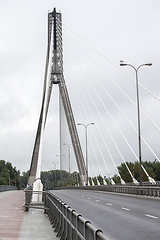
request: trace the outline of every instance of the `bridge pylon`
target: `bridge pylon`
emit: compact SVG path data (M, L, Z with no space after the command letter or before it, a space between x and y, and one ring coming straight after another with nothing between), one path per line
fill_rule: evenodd
M82 185L87 185L87 173L83 155L75 121L67 88L63 72L63 55L62 32L62 14L56 11L55 7L52 12L48 13L48 42L46 62L44 81L42 103L39 121L34 146L30 168L29 174L28 185L33 184L33 189L38 190L42 189L42 185L40 180L41 168L41 162L43 139L43 134L45 127L49 105L51 96L52 88L53 86L58 85L59 89L60 101L64 110L65 115L68 127L73 148L76 159L77 164ZM61 123L60 126L61 129Z

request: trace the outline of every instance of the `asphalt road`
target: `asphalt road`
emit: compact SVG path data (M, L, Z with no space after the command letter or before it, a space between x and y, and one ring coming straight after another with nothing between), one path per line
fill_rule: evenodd
M51 191L68 205L74 209L79 213L86 219L90 220L93 225L97 228L100 228L106 236L112 240L160 240L160 200L152 199L145 197L135 197L123 195L106 193L89 191L85 190L72 190L68 189L66 190L53 190Z

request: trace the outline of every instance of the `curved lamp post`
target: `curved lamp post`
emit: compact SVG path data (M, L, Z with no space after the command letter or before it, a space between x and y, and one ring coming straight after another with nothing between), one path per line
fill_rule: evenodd
M87 142L87 127L90 125L94 125L94 123L89 123L86 125L82 123L78 123L77 125L83 125L85 127L85 131L86 145L86 165L87 179L87 186L88 184L88 155Z
M142 173L141 158L141 139L140 124L140 116L139 101L139 96L138 81L138 71L140 67L145 66L152 66L152 63L148 63L139 65L136 69L133 65L129 64L123 63L123 61L121 61L120 66L129 66L133 68L135 70L136 74L136 83L137 99L137 103L138 119L138 130L139 146L139 156L140 172L140 187L142 184Z

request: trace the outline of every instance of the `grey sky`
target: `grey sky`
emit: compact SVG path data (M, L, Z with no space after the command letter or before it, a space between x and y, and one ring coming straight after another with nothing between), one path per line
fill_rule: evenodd
M119 60L121 59L136 66L143 63L153 62L153 67L145 67L139 71L139 82L160 98L160 70L159 66L160 50L160 16L159 12L160 6L160 2L156 0L151 1L145 0L121 0L102 0L98 1L92 0L57 0L53 1L47 0L43 1L33 0L22 1L0 0L0 7L0 107L0 158L9 161L21 171L25 171L29 169L38 122L41 104L45 63L47 43L47 17L48 11L52 11L54 7L62 12L62 17L64 26L64 30L70 29L117 66L119 68ZM42 165L42 170L47 170L53 167L52 161L57 162L60 160L54 156L59 153L58 125L58 96L56 87L53 91L52 102L49 115L49 119L44 138L44 147ZM104 71L107 74L129 95L134 102L136 102L136 94L135 83L112 65L96 54L94 55L92 50L83 45L89 53ZM88 63L93 74L98 75L99 79L118 103L136 128L137 126L136 109L134 106L132 111L132 105L113 85L104 75L98 71L94 72L94 66L88 59ZM137 141L136 134L132 131L124 120L122 116L116 109L115 105L109 99L86 69L81 62L81 66L86 72L86 78L90 79L94 83L97 90L110 109L119 126L137 153ZM79 69L74 71L73 67L73 75L69 78L66 72L66 80L76 118L76 122L88 123L88 119L81 116L76 109L76 101L74 101L75 87L82 87L84 93L87 93L81 81L85 78ZM140 88L140 95L141 107L146 114L160 127L159 120L159 101L150 96L144 89ZM156 154L160 157L159 142L159 131L149 125L142 115L142 133L145 138L152 146ZM130 154L117 131L114 131L115 127L109 119L99 102L97 101L98 108L111 130L126 160L136 161ZM99 118L93 107L94 116L96 121L93 127L98 140L104 149L102 141L98 133L97 126L102 124ZM104 132L104 137L109 145L117 165L119 165L121 161L109 139L107 139L108 133ZM154 160L154 156L142 145L144 160ZM123 70L133 78L135 77L134 70L128 67L123 67ZM84 151L84 131L78 127ZM64 31L64 48L68 46L67 37ZM112 162L107 164L110 168L110 172L115 173ZM92 136L91 128L89 131L95 149L96 143ZM94 121L90 113L88 113L90 123ZM69 47L63 53L67 55L70 52ZM91 153L91 147L89 144L90 152L90 158L94 159ZM89 82L86 82L86 86L91 90ZM71 63L72 66L73 55L70 55ZM92 167L89 168L93 176ZM97 158L100 159L99 153ZM101 163L103 169L104 164Z

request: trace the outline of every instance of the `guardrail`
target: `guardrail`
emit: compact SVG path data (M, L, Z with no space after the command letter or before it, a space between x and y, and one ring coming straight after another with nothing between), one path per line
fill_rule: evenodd
M90 222L90 221L84 219L81 214L79 214L60 199L52 193L47 192L44 196L44 205L46 209L47 210L45 210L48 215L52 225L57 233L57 237L60 237L61 240L67 239L72 240L81 240L79 239L88 240L109 240L103 233L100 229L96 229Z
M25 207L25 211L28 211L31 204L32 199L33 187L34 186L30 186L24 189L25 195L25 202L23 206Z
M16 186L6 185L0 185L0 192L6 191L17 190L17 187Z
M141 186L134 185L130 186L126 185L102 185L98 186L69 186L64 188L64 189L73 189L92 190L96 191L113 192L125 194L138 195L147 196L160 197L160 186L155 185ZM59 188L59 189L63 189L63 188Z
M24 190L25 194L25 202L24 206L26 211L28 211L30 207L33 207L32 202L32 195L35 194L42 194L43 192L43 198L44 206L43 208L45 213L47 213L51 223L53 227L57 233L57 237L60 237L60 240L68 239L71 240L110 240L103 234L102 230L96 228L91 224L89 220L84 219L81 214L79 214L56 196L53 194L49 192L45 191L42 192L38 191L33 191L30 186ZM37 203L37 208L39 208L38 204ZM36 207L34 204L34 208Z
M55 195L53 193L45 191L41 192L32 190L32 187L30 187L25 189L25 202L24 206L27 212L32 205L31 202L32 194L43 194L44 210L48 215L52 225L57 233L57 237L60 237L61 240L65 239L76 240L81 240L79 239L88 240L109 240L103 233L100 229L96 229L89 221L83 218L81 214L79 214ZM125 194L149 196L160 198L160 187L156 185L148 186L138 186L116 185L102 185L100 186L81 186L73 187L69 186L65 188L72 189L76 189L100 191L120 193ZM63 189L62 187L58 189Z

